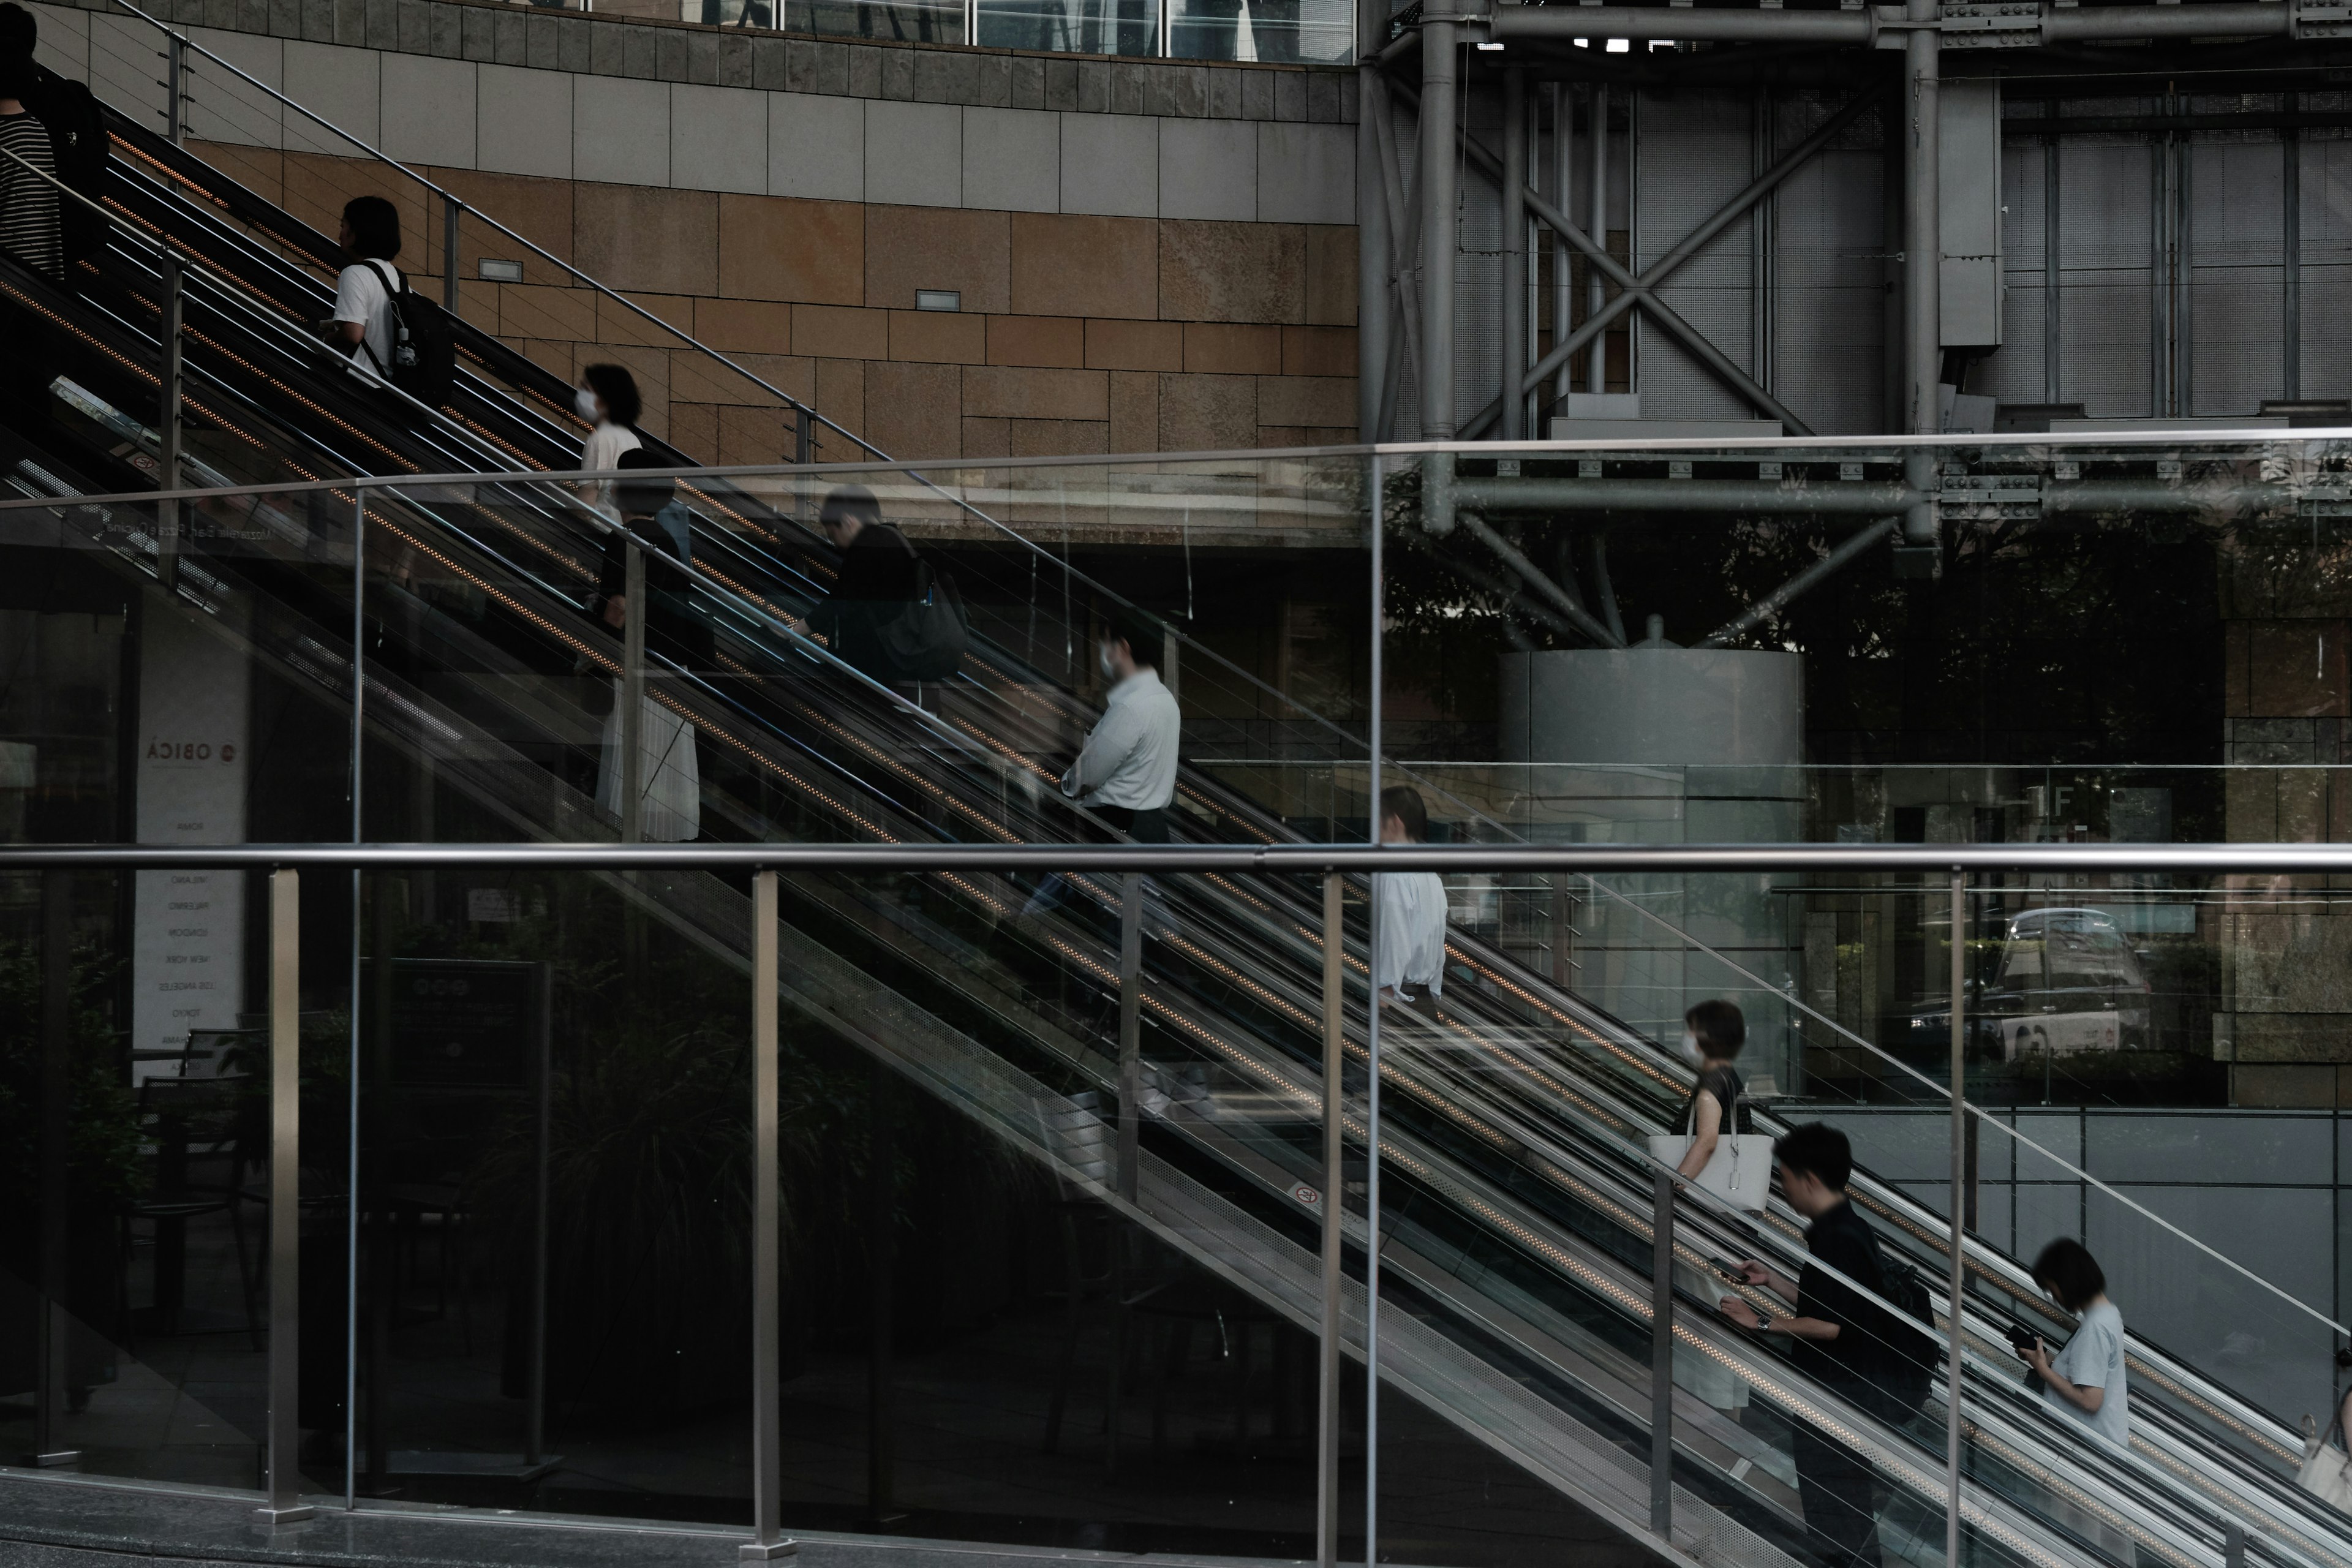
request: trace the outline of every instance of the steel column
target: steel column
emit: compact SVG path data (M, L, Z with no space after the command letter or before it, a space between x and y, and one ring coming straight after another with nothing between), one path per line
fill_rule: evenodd
M1356 132L1356 216L1359 233L1358 376L1360 440L1381 440L1380 420L1390 355L1389 312L1392 244L1387 200L1382 187L1381 128L1389 113L1384 75L1377 62L1388 16L1386 5L1363 5L1357 7L1359 112Z
M69 1139L72 994L72 870L58 868L42 873L42 926L40 1125L38 1139L38 1279L34 1441L25 1462L42 1468L74 1464L80 1457L62 1442L62 1418L67 1407L67 1364L72 1327L65 1301L69 1264L68 1236L70 1227Z
M1501 360L1501 437L1513 441L1526 437L1524 382L1527 358L1528 273L1526 192L1528 182L1524 70L1510 65L1503 70L1500 305Z
M465 207L455 195L444 195L444 224L445 308L453 319L459 315L459 279L461 247L461 221Z
M625 558L623 639L624 653L619 732L620 741L621 836L623 843L640 842L643 835L643 801L646 782L643 777L642 727L645 695L646 575L643 552L632 528L623 524Z
M2282 396L2290 400L2301 398L2301 300L2300 142L2299 130L2291 124L2282 129L2283 178L2283 275ZM2290 92L2284 103L2290 117L2299 110L2299 94Z
M1144 878L1129 872L1121 880L1118 1021L1118 1181L1120 1196L1131 1204L1136 1201L1139 1188L1139 1174L1141 1078L1139 1049L1139 1004Z
M1566 400L1572 388L1573 374L1563 353L1572 330L1573 300L1570 270L1571 250L1563 237L1552 230L1549 243L1552 265L1552 335L1545 363L1560 356L1552 394L1560 413L1565 413ZM1574 144L1570 92L1565 84L1554 82L1548 87L1553 126L1554 202L1563 211L1570 209Z
M752 878L751 1040L754 1150L752 1216L753 1540L739 1547L741 1558L765 1560L795 1555L798 1542L783 1537L781 1525L780 1210L778 1175L779 1026L778 876L772 869L761 869Z
M1343 1283L1344 1128L1342 1088L1344 1063L1342 874L1329 871L1323 877L1323 1152L1318 1434L1318 1559L1320 1568L1337 1568L1339 1528Z
M1965 1100L1965 1046L1964 997L1967 876L1956 868L1949 878L1950 959L1949 973L1950 1167L1951 1185L1948 1321L1946 1564L1957 1565L1960 1560L1961 1512L1963 1343L1960 1309L1965 1279L1964 1203L1969 1108Z
M1650 1486L1651 1529L1662 1538L1671 1538L1672 1501L1674 1299L1673 1294L1673 1173L1661 1164L1653 1169L1653 1245Z
M362 931L363 874L355 868L350 874L351 922L348 1122L345 1285L344 1461L344 1508L356 1507L358 1468L359 1322L362 1229ZM363 842L364 595L364 542L366 490L354 489L352 528L352 583L349 800L352 843ZM388 883L378 874L374 937L378 995L389 998ZM383 1434L381 1361L372 1365L368 1390L370 1438ZM378 1463L380 1442L369 1443L371 1481L381 1487L386 1466ZM388 1026L379 1038L388 1040Z
M1443 441L1455 437L1454 345L1457 187L1456 121L1458 117L1458 27L1452 21L1429 21L1423 27L1422 100L1419 108L1423 326L1418 390L1423 439Z
M161 275L160 335L163 358L159 389L159 489L168 491L179 489L182 462L184 386L184 268L167 237L158 257ZM181 539L182 503L175 500L160 502L157 522L159 583L168 594L175 589Z
M168 34L166 47L166 76L167 100L165 113L167 139L175 146L184 145L185 131L184 100L185 92L184 81L186 68L184 40L178 34Z
M273 1526L311 1518L314 1510L299 1502L299 1447L300 1151L299 1146L299 872L285 868L271 872L269 882L269 1149L268 1187L268 1326L265 1503L256 1513Z
M1935 27L1939 0L1906 0L1906 17L1911 23L1905 49L1911 119L1905 178L1905 325L1906 429L1915 434L1940 431L1940 314L1939 112L1940 81L1939 37Z
M1607 199L1610 88L1606 82L1594 82L1591 88L1589 136L1588 223L1593 244L1605 251L1607 241ZM1596 330L1591 342L1587 374L1587 392L1597 395L1606 391L1606 331ZM1605 301L1605 287L1600 268L1587 261L1587 323L1600 321ZM1556 225L1555 232L1570 237Z
M1367 968L1367 1113L1365 1343L1366 1392L1365 1568L1375 1568L1379 1562L1378 1500L1380 1470L1379 1427L1380 1352L1379 1327L1381 1258L1381 1005ZM1369 460L1373 511L1369 534L1372 631L1368 685L1368 838L1374 852L1380 849L1384 665L1384 464L1376 453ZM1377 898L1367 904L1368 956L1377 952L1381 933Z

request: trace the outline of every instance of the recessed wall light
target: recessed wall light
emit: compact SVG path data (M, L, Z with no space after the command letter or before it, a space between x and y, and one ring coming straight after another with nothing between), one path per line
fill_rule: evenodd
M917 289L916 294L916 308L919 310L961 311L961 290L928 289Z
M484 258L479 262L479 277L484 280L520 283L523 277L523 267L521 261Z

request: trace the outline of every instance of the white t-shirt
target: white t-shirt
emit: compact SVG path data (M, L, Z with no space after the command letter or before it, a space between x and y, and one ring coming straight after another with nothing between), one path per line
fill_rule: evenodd
M1118 683L1108 694L1103 714L1086 742L1078 759L1061 779L1062 792L1087 806L1105 805L1140 811L1164 808L1171 800L1178 769L1181 721L1178 701L1153 669L1145 668Z
M2116 1445L2128 1447L2126 1370L2124 1356L2124 1328L2118 1308L2105 1301L2082 1312L2075 1332L2051 1363L2053 1371L2078 1388L2100 1387L2105 1392L2100 1410L2089 1414L2060 1397L2054 1390L2044 1388L2043 1398L2053 1406Z
M1379 921L1373 979L1376 990L1394 989L1401 996L1423 989L1433 999L1441 995L1448 907L1443 882L1436 874L1426 872L1384 872L1374 875L1373 884Z
M397 282L401 275L389 262L360 263L346 267L339 275L333 321L363 325L363 347L374 355L373 363L359 343L350 346L349 357L366 371L389 373L394 347L392 298L384 284L383 274L389 272Z
M643 442L635 428L607 420L597 425L585 438L580 468L586 470L611 469L618 466L618 458L625 452L642 447ZM613 480L584 481L582 499L614 521L620 521L612 500Z

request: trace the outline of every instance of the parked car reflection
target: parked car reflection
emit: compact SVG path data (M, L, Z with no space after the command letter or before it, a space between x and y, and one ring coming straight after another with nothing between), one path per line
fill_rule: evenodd
M2009 918L2005 931L1967 982L1969 1054L2008 1061L2148 1048L2152 986L2119 921L2108 912L2089 907L2032 910ZM1937 1045L1948 1038L1949 1007L1942 997L1916 1008L1911 1021L1914 1042Z

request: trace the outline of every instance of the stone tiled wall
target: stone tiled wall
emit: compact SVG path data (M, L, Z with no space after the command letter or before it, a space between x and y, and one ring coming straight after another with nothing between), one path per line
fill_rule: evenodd
M1354 298L1352 76L1316 68L1157 64L730 34L683 24L603 20L457 0L163 0L197 41L530 239L899 458L1196 449L1353 439ZM600 357L630 363L648 394L648 426L719 461L772 460L788 449L774 402L478 222L461 224L460 309L562 374ZM375 190L403 207L410 271L439 277L442 216L420 186L379 164L340 155L331 133L199 61L188 123L204 154L327 230L348 195ZM121 106L162 119L153 31L119 16L42 5L44 55ZM918 289L958 291L959 312L915 310ZM521 262L521 283L480 281L484 258Z

